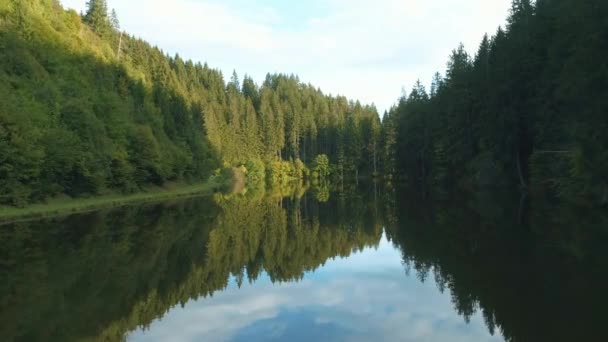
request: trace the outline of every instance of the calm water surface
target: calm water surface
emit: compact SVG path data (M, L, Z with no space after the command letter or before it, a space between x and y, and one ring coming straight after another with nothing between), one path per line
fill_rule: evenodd
M494 193L433 203L368 186L330 194L326 189L254 192L243 195L223 195L117 209L36 222L0 225L0 335L3 341L436 341L605 341L604 329L608 264L605 245L608 221L605 214L543 203L528 203Z
M453 310L450 295L438 292L436 283L432 280L422 283L414 276L406 276L399 251L384 235L376 247L368 247L345 258L332 259L315 271L306 272L301 280L277 284L273 284L269 276L263 273L254 284L246 283L239 288L233 276L226 288L211 298L190 301L183 307L173 309L165 317L154 321L147 329L140 329L128 335L128 340L137 341L375 341L503 341L500 336L491 337L480 315L474 315L469 325Z

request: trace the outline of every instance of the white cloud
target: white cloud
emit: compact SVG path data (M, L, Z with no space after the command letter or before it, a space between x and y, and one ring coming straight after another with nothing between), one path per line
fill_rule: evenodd
M377 250L370 248L346 259L333 260L316 272L307 274L302 282L271 285L265 276L252 285L248 284L239 289L232 283L225 291L217 293L212 297L189 302L183 308L179 307L172 310L163 318L153 323L149 330L132 332L127 339L134 341L227 341L244 332L251 333L248 341L257 341L271 332L263 327L271 327L277 338L289 339L294 332L311 333L301 329L312 329L338 331L341 340L364 341L374 340L399 341L502 341L500 336L490 336L480 314L474 315L469 325L454 311L450 295L440 293L431 279L422 284L414 276L406 277L400 262L400 253L384 237ZM305 324L308 320L314 327Z
M328 0L314 17L307 17L277 9L267 3L254 10L254 5L240 6L230 1L221 2L210 0L176 0L169 2L162 0L109 0L110 7L116 8L124 29L153 43L170 53L178 53L184 57L208 63L228 74L235 68L241 74L248 73L261 82L267 72L297 73L303 81L319 86L328 93L341 94L368 103L375 102L381 110L386 109L397 100L403 86L409 89L418 78L428 83L435 71L443 72L449 54L461 41L473 53L485 31L493 33L506 17L509 0ZM86 0L61 0L64 4L81 10Z

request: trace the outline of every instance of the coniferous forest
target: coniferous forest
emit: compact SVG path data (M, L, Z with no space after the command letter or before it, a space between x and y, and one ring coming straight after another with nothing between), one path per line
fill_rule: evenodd
M440 195L446 189L457 187L468 189L486 186L503 186L547 193L565 200L606 205L608 201L608 2L601 0L513 0L506 27L498 29L494 35L484 37L475 55L469 55L463 46L459 46L450 56L445 75L435 74L429 92L419 83L393 107L384 120L384 126L390 133L389 155L393 156L391 170L427 195Z
M258 178L277 180L332 175L343 180L375 176L417 188L426 196L443 196L452 189L475 191L478 187L497 186L543 193L567 200L595 205L608 203L608 120L605 113L608 107L608 3L600 0L513 0L506 26L484 37L474 56L461 45L450 55L445 74L436 73L428 92L420 81L381 120L375 107L337 96L330 96L293 75L269 73L261 85L249 77L227 76L207 65L170 55L121 30L118 15L102 0L90 0L85 14L63 9L57 0L7 0L0 2L0 160L0 205L21 206L65 194L72 197L91 196L112 192L134 192L153 184L205 181L218 170L240 166Z
M260 86L246 75L241 81L235 72L226 83L222 73L208 66L166 54L160 49L121 31L117 13L109 10L105 0L88 1L88 10L82 16L72 10L64 10L57 0L12 0L0 2L0 105L0 203L20 206L61 194L75 197L102 194L110 191L133 192L145 186L178 181L204 181L217 168L245 165L253 173L272 173L274 178L302 178L306 164L313 166L326 159L335 165L334 171L342 177L353 177L378 171L380 124L376 109L341 97L333 97L291 75L269 74Z

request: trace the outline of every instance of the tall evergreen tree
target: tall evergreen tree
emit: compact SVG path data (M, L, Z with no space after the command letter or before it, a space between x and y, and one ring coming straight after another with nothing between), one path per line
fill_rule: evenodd
M106 0L90 0L86 3L87 9L84 17L84 21L97 33L103 36L109 33L112 26L110 19L108 15L108 8Z
M112 9L111 11L110 18L109 18L111 26L114 30L119 31L120 29L120 24L117 13L115 9Z
M493 37L484 37L473 59L461 45L451 54L445 78L435 75L429 98L419 101L404 98L389 112L389 118L398 116L398 136L396 144L403 177L420 183L426 179L437 184L465 185L469 188L484 185L508 185L524 188L545 188L557 196L571 200L591 200L595 203L608 203L608 182L601 174L606 168L603 134L607 122L603 114L608 106L605 102L606 92L600 80L605 71L606 59L601 57L608 49L601 38L608 29L603 19L608 12L608 6L598 0L582 2L571 0L547 1L513 0L506 28L499 28ZM412 157L415 151L428 151L428 139L419 139L423 133L432 141L432 153L424 153L425 164ZM420 177L419 165L429 166L432 177ZM419 112L424 112L427 119L422 121Z

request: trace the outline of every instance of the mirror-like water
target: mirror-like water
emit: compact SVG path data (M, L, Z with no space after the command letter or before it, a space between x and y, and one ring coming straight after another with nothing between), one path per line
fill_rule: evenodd
M480 315L476 315L468 325L453 309L449 293L440 294L433 280L422 283L414 276L409 277L405 274L399 251L383 237L377 247L369 247L346 258L331 260L315 271L306 273L302 280L277 284L273 284L268 275L263 274L252 284L247 283L239 288L234 277L223 291L212 297L191 301L184 306L171 311L164 317L152 323L150 327L130 334L128 340L139 341L296 341L402 341L406 340L459 341L502 341L500 337L491 337Z
M219 195L165 203L121 208L49 220L0 226L0 335L4 341L335 341L539 341L604 340L603 321L606 295L608 260L604 246L608 234L606 214L544 203L527 202L493 193L454 198L444 202L431 202L366 187L329 195L326 191L296 191L287 196L276 194Z

